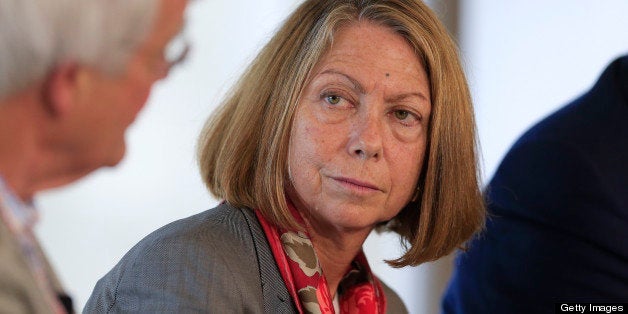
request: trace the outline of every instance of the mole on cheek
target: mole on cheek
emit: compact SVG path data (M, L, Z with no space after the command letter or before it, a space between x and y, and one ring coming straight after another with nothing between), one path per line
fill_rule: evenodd
M385 76L388 77L391 75L388 73L386 73Z

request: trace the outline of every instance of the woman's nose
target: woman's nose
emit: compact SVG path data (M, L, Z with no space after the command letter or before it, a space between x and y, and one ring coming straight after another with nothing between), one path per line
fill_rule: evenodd
M381 119L378 119L375 114L369 112L361 115L353 122L350 139L348 145L349 154L353 156L364 160L373 158L377 160L381 158L383 152L382 123Z

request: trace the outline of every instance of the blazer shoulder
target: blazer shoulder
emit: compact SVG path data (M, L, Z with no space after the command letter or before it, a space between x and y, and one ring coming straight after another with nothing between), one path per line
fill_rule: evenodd
M256 260L256 250L247 220L247 210L222 204L217 207L196 215L170 223L147 236L131 249L113 269L98 282L85 310L90 312L131 311L149 312L154 311L204 311L218 308L229 309L237 306L251 312L259 312L256 308L261 302L261 283L257 263L251 262Z
M224 203L216 207L186 218L178 220L164 226L153 232L140 241L131 251L139 251L156 248L181 249L180 243L184 242L186 247L193 243L197 243L205 246L210 245L214 247L231 247L235 245L242 247L252 247L253 244L244 211L250 210L243 208L237 208Z

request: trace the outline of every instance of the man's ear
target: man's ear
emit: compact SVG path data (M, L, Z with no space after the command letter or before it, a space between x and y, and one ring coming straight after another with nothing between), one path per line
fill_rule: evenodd
M43 92L44 105L50 114L57 116L66 114L81 100L82 96L90 86L89 82L90 78L87 69L75 63L65 63L56 66L49 75L44 85Z

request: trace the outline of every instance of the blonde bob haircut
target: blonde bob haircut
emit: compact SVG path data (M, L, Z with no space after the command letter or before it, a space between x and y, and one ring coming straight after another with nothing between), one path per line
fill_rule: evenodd
M335 32L344 25L358 21L368 21L388 27L406 39L428 74L432 108L425 159L419 179L415 200L406 205L395 218L383 225L384 229L398 233L406 250L403 256L387 262L394 267L415 265L440 258L459 247L483 225L485 210L479 186L479 171L477 166L475 124L469 90L460 63L456 47L445 28L430 9L419 0L306 0L293 12L256 57L216 111L207 122L199 141L199 160L202 177L212 194L234 206L259 209L266 219L283 228L300 229L288 210L285 192L290 183L288 177L288 152L292 123L302 92L309 82L311 72L331 46Z

